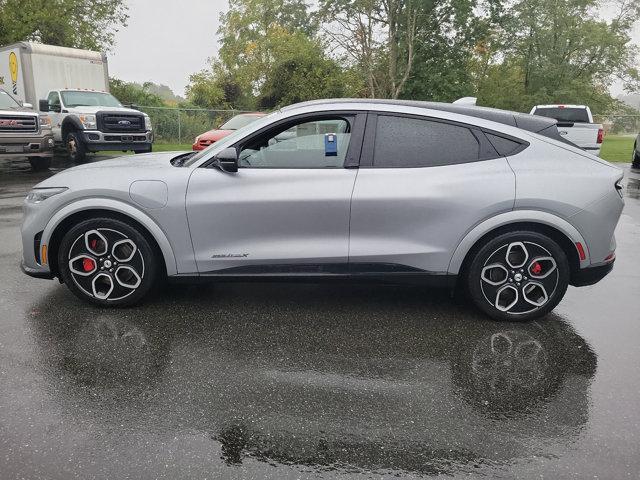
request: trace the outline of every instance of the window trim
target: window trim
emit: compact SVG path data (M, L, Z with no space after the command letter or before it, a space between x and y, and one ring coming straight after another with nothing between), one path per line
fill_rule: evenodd
M397 112L375 111L370 111L368 115L364 137L364 144L362 148L360 164L360 168L430 168L454 165L458 165L501 158L506 158L506 156L500 154L490 141L486 135L488 133L519 143L520 147L516 148L509 156L519 153L530 145L530 143L520 138L475 125L452 120L424 115ZM478 142L479 146L479 154L477 159L442 165L424 166L374 166L375 143L377 132L377 121L379 116L385 116L420 120L446 124L460 127L468 129Z
M348 148L345 157L342 168L357 168L359 164L361 150L363 145L364 134L367 118L367 112L346 110L338 110L334 111L324 111L310 112L291 116L272 123L258 130L239 140L229 147L235 149L239 154L245 145L258 138L267 134L271 131L288 125L292 126L306 120L311 121L316 120L340 118L350 123L351 131L351 135ZM324 170L328 167L298 167L294 168L282 167L259 167L252 170ZM215 162L215 155L197 168L210 168ZM249 167L239 167L240 169L253 169ZM335 167L336 170L341 167Z

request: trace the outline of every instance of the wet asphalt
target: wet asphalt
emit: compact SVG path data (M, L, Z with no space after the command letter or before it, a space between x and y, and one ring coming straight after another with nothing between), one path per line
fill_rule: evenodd
M640 467L640 174L627 171L626 205L617 232L617 261L614 271L595 287L571 288L555 312L538 322L509 324L490 321L446 292L415 287L293 284L239 284L171 286L140 307L128 309L98 309L82 303L57 282L29 278L19 271L21 203L30 187L49 174L31 174L27 164L0 165L0 479L53 479L372 478L429 476L523 478L639 478ZM68 165L56 160L53 172Z

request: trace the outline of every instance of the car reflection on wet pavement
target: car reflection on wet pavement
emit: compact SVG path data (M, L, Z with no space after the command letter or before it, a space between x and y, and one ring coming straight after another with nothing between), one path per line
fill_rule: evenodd
M25 173L0 181L0 268L0 310L0 478L211 478L422 477L430 475L557 478L593 476L622 479L639 473L640 413L638 409L640 346L638 283L640 279L640 201L634 196L633 175L628 174L628 199L618 232L618 262L613 273L597 286L570 290L555 313L536 323L499 323L488 320L471 307L450 298L447 292L410 287L368 285L242 284L171 286L143 305L132 309L97 309L80 302L59 284L27 278L19 272L19 201L35 177Z
M480 461L500 464L519 457L557 454L586 423L588 388L596 369L596 357L590 347L558 316L542 324L499 325L463 309L446 323L438 315L431 319L423 312L446 307L448 297L426 299L414 292L386 288L373 299L368 291L351 288L348 293L338 287L308 288L266 285L244 299L242 287L222 286L202 300L198 289L191 291L175 303L164 303L145 309L150 321L123 320L121 312L107 312L95 317L91 309L69 308L70 313L61 315L59 307L69 301L66 295L55 296L35 308L30 323L41 350L40 367L62 405L73 406L76 421L83 416L118 425L131 413L126 428L143 429L152 417L155 428L166 432L199 431L220 443L224 460L229 464L240 463L245 456L268 462L329 468L341 465L363 470L393 470L426 473L446 473ZM130 406L149 400L149 394L155 399L141 413ZM238 309L256 313L239 319ZM526 439L537 438L537 445L529 445ZM198 310L187 308L197 302Z

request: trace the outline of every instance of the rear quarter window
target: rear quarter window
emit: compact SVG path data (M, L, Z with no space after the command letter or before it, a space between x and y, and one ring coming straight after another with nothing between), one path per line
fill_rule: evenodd
M480 144L470 129L463 126L434 121L415 118L380 115L377 120L373 166L381 168L424 167L439 166L479 161Z
M487 132L484 133L497 152L501 156L508 156L513 154L518 151L522 148L523 144L514 140L510 139Z

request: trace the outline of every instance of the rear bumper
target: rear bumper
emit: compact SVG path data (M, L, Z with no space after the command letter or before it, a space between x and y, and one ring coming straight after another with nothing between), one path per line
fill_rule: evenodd
M571 275L571 285L578 287L592 285L599 282L601 280L612 271L615 262L613 262L603 265L581 269Z

